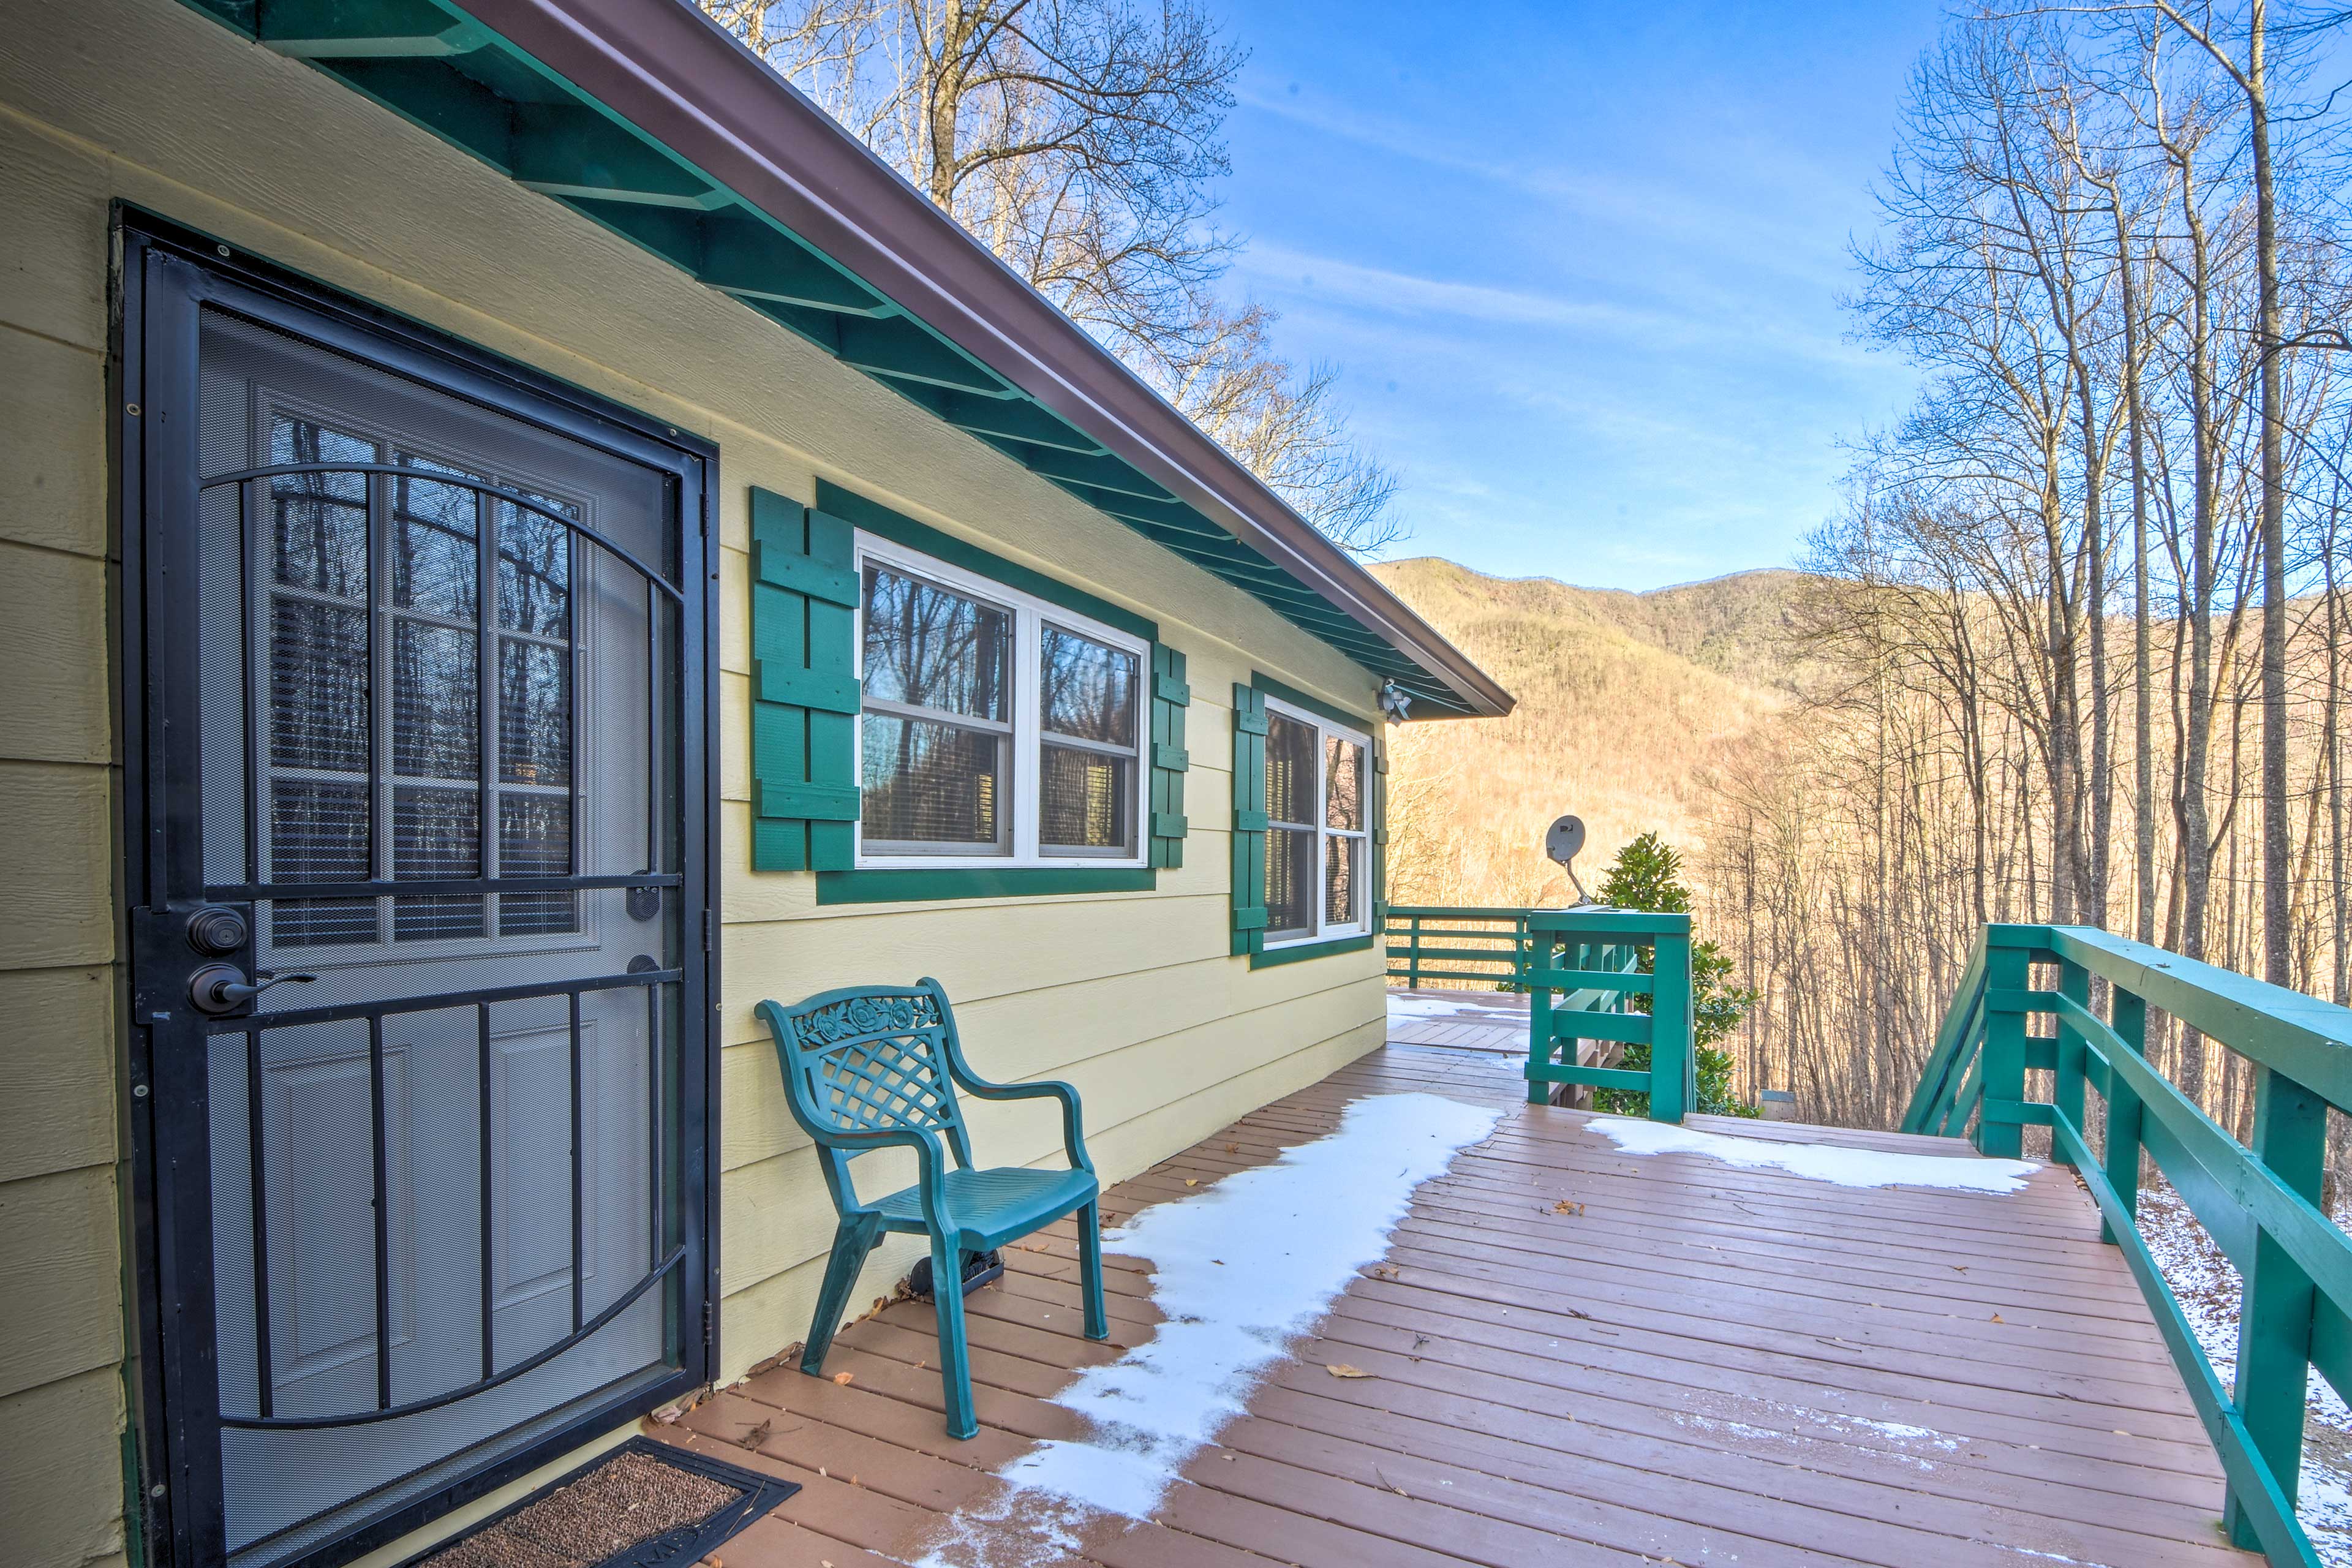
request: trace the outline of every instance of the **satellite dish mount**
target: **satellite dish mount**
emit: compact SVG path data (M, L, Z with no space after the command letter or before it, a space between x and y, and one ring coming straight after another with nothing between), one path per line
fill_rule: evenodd
M1586 828L1580 817L1571 814L1561 816L1552 823L1545 834L1544 846L1548 858L1560 865L1567 873L1579 896L1576 907L1589 906L1594 901L1582 887L1575 873L1572 861L1586 843Z

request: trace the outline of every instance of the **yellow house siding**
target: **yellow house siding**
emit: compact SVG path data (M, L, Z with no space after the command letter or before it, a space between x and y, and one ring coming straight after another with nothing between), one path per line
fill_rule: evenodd
M1380 1043L1381 963L1369 952L1262 971L1226 955L1231 686L1258 669L1358 711L1370 710L1372 678L1260 605L772 325L299 64L248 44L172 0L93 0L18 10L0 37L0 202L11 233L0 254L0 869L20 901L0 1006L18 1026L0 1066L0 1320L40 1323L0 1351L0 1560L29 1568L74 1568L120 1560L122 1334L114 821L117 807L108 614L105 365L109 204L127 200L719 444L719 1073L721 1375L729 1379L805 1333L833 1221L814 1160L788 1117L753 1005L844 984L937 975L950 991L979 1070L998 1077L1066 1076L1085 1096L1090 1145L1107 1177L1123 1176ZM750 871L748 492L755 485L809 501L821 477L1154 619L1190 664L1187 862L1147 893L1043 900L817 907L812 877ZM1059 1128L1040 1107L974 1106L975 1142L992 1163L1055 1157ZM904 1245L878 1252L860 1300L878 1294L912 1258ZM880 1162L860 1182L903 1180Z
M0 1067L0 1554L12 1563L73 1567L121 1561L123 1324L118 1178L111 708L107 613L103 232L76 239L64 217L67 192L101 174L98 159L0 121L0 201L14 231L0 283L0 875L15 893L16 920L0 978L0 1016L9 1020Z
M0 1486L0 1542L11 1563L37 1568L72 1564L74 1568L108 1568L123 1561L120 1436L124 1413L121 1379L110 1367L52 1381L28 1393L0 1401L0 1466L5 1466L5 1486Z

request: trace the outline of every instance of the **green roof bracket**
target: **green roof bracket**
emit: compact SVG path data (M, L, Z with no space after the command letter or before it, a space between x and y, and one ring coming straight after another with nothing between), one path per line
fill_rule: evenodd
M703 210L731 205L735 198L596 110L579 105L521 103L514 106L507 168L516 181L545 195Z

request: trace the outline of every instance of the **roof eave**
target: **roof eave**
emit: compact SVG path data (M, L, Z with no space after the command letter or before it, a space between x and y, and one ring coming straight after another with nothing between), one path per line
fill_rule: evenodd
M698 8L667 0L464 0L469 14L813 244L1007 381L1222 527L1434 676L1481 715L1500 716L1513 708L1510 694L1075 323Z

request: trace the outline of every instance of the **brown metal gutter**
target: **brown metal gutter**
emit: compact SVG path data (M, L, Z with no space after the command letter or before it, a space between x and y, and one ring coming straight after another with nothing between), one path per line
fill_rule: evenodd
M1510 694L966 232L716 23L683 0L463 0L472 16L775 218L1028 395L1263 554L1311 590L1439 678L1480 714L1503 715L1514 706Z

